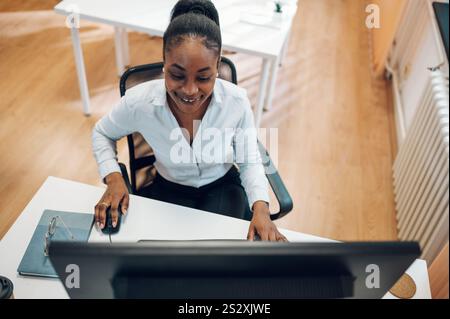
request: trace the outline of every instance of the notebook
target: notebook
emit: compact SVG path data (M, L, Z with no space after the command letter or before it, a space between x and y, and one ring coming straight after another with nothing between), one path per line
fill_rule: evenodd
M87 242L92 228L94 214L69 212L50 210L45 210L42 215L21 261L17 270L20 275L51 277L57 278L58 276L51 263L49 257L44 255L45 243L45 234L48 232L49 224L54 216L59 216L56 221L56 227L54 235L49 239L52 241L76 241ZM71 234L68 232L61 219L70 230ZM74 239L70 238L72 233Z

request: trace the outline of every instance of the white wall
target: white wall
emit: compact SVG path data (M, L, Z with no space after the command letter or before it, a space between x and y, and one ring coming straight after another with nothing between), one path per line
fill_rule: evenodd
M417 108L421 100L424 88L429 78L429 72L428 68L438 66L441 62L439 52L435 39L434 32L431 21L429 21L418 46L412 61L402 61L401 69L407 68L409 69L407 77L402 79L400 87L402 102L402 108L404 116L406 133L407 132Z
M408 0L409 11L405 10L404 16L397 32L397 41L400 41L399 37L407 37L407 45L400 48L393 47L390 54L391 57L395 57L395 61L390 61L391 65L395 65L395 71L397 76L401 106L396 105L396 114L400 112L402 113L395 119L398 124L401 117L406 134L417 109L421 101L424 91L426 83L429 78L429 72L428 68L435 67L444 62L444 66L441 69L448 75L449 68L444 49L441 41L434 14L431 10L426 10L427 7L420 3L421 8L420 13L412 13L411 6L419 6L418 1L426 1L430 2L433 0ZM402 136L398 133L398 145L402 145ZM399 123L398 126L396 131L400 131ZM413 22L408 24L408 19Z

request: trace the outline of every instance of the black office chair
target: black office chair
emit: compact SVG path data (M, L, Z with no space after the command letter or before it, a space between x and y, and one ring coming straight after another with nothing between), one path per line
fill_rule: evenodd
M130 162L131 184L129 179L126 167L123 163L119 163L121 170L129 191L132 194L136 194L141 188L150 184L155 174L155 170L153 166L155 159L152 150L140 133L133 133L127 136ZM258 141L260 152L266 172L266 176L270 184L279 204L279 212L271 215L271 219L274 220L281 218L290 212L293 206L292 200L286 188L272 162L268 153L262 144ZM163 62L148 64L129 68L121 77L120 82L120 91L121 97L125 95L126 90L138 84L151 80L163 78ZM235 67L231 60L225 57L221 57L221 62L219 68L219 78L232 82L237 85L237 76Z

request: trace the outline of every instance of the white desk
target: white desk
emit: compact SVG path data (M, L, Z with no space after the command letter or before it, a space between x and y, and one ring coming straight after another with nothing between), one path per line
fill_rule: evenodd
M219 0L214 2L219 13L222 35L223 49L255 55L262 58L262 69L257 106L256 105L255 123L259 126L263 108L270 108L279 63L286 50L289 33L294 15L297 9L296 0L284 1L290 3L283 6L285 13L279 23L268 22L263 12L271 12L272 1L256 0ZM162 36L169 22L171 10L177 0L126 0L65 0L55 6L55 12L70 17L76 16L84 20L112 25L115 30L116 61L118 74L122 74L129 63L128 41L126 29L147 33L156 36ZM68 23L68 27L71 27L72 39L80 89L85 115L90 113L89 95L77 23ZM74 22L76 19L67 19Z
M53 177L49 177L44 183L0 242L0 274L12 280L14 284L14 294L16 298L68 298L66 291L58 279L23 277L17 274L17 268L30 240L44 209L49 209L92 213L94 206L103 193L104 188L84 184ZM249 222L233 218L192 209L131 195L129 213L124 219L120 232L112 236L113 242L136 242L140 239L177 239L181 240L198 239L242 239L246 238ZM426 263L422 260L416 260L407 271L417 284L417 292L414 298L431 298ZM323 242L332 240L282 229L280 230L290 242ZM108 237L93 229L89 242L109 242ZM394 298L389 292L384 298Z

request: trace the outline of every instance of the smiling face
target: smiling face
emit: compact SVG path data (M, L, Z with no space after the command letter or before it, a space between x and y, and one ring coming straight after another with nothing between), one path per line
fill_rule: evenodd
M168 95L168 101L171 107L175 107L180 112L186 114L194 115L206 108L209 103L213 90L218 69L218 55L216 51L206 48L201 38L186 37L180 44L173 46L169 50L165 52L164 71L165 84Z

